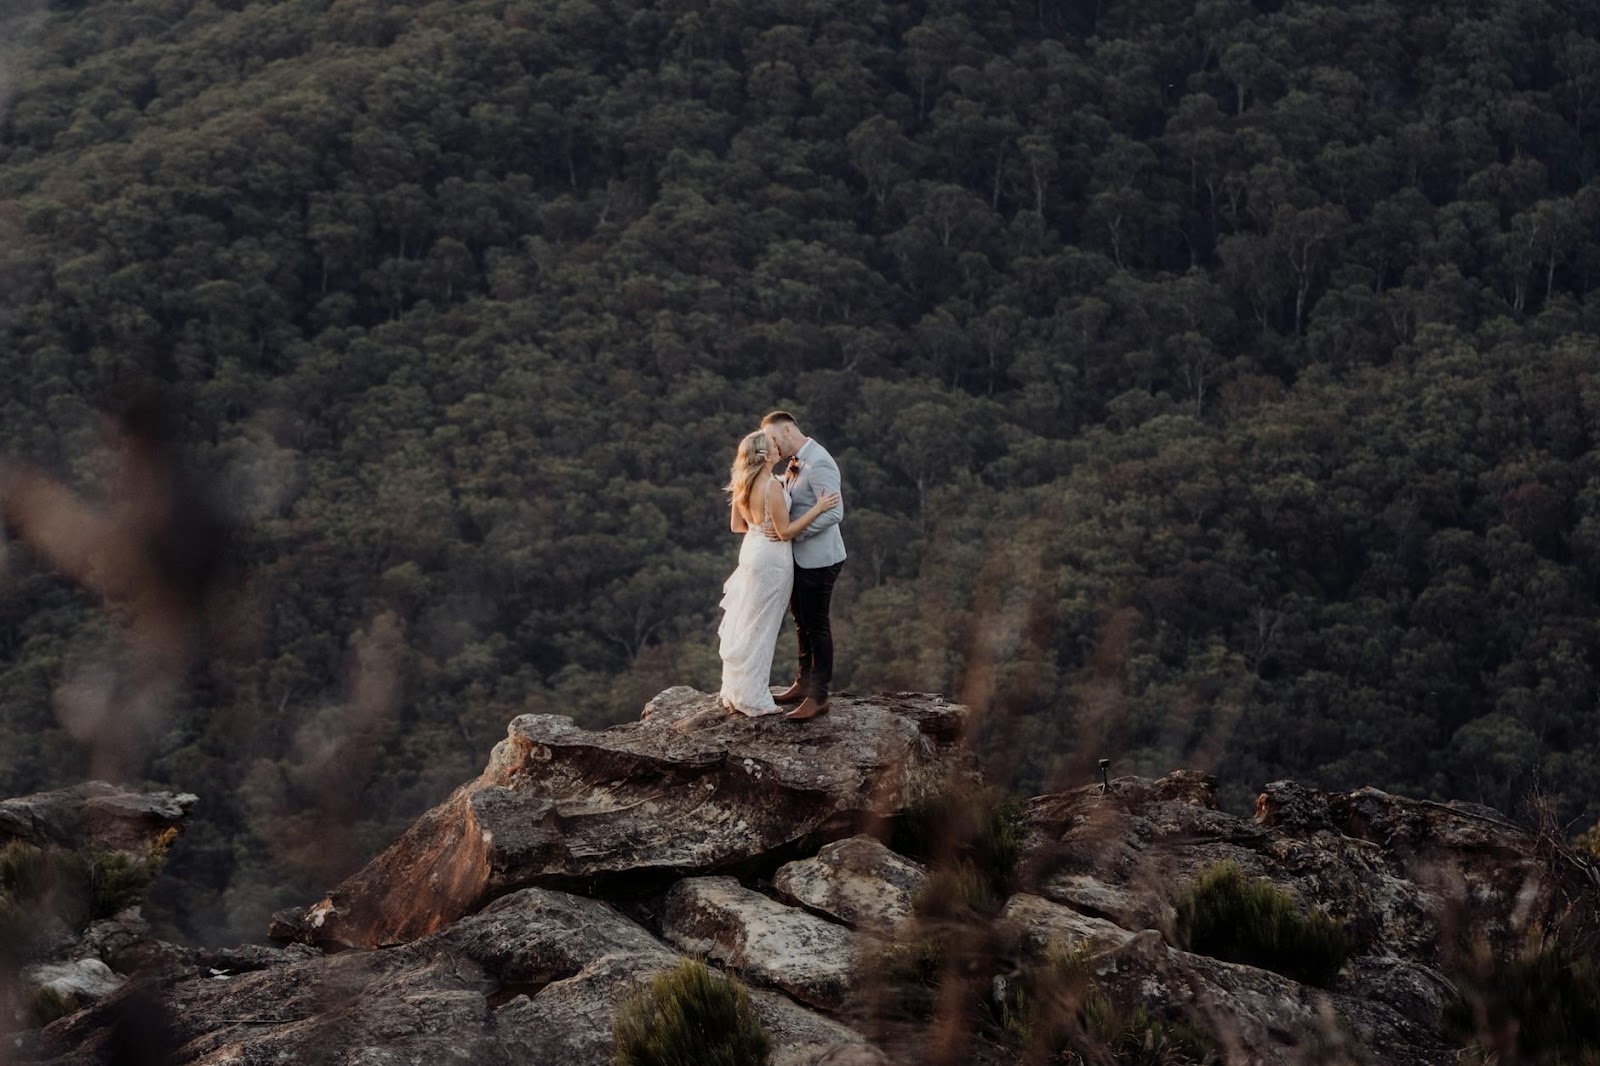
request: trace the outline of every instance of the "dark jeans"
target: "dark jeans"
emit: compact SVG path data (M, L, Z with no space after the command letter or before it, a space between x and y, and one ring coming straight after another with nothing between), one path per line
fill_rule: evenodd
M794 567L794 581L790 605L797 629L799 671L797 680L807 695L820 702L828 698L833 671L833 642L829 614L833 587L843 566L843 562L820 568Z

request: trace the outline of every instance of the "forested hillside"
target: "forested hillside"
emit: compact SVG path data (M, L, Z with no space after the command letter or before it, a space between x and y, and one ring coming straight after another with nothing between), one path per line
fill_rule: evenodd
M875 0L56 1L0 24L10 95L0 122L0 446L97 490L96 414L132 379L165 383L195 472L236 528L235 603L156 743L148 780L202 793L201 820L172 857L171 917L197 935L257 935L270 908L326 888L480 766L511 715L529 709L616 721L669 683L716 686L716 602L735 553L718 487L738 435L772 406L792 408L844 468L850 553L835 605L842 688L942 690L981 709L994 770L1022 791L1084 781L1102 755L1121 771L1216 770L1236 805L1275 776L1516 806L1535 783L1579 826L1600 818L1600 353L1600 9L1588 0L1178 0L953 4ZM86 772L85 746L58 726L51 693L105 652L112 628L95 603L14 549L0 587L0 795L59 785Z

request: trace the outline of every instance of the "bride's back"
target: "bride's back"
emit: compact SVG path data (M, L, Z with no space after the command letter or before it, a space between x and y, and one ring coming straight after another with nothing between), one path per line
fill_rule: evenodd
M781 498L786 502L788 497L781 481L774 477L764 483L761 479L753 485L750 495L738 504L741 514L752 532L767 523L770 516L770 506L772 501L771 486L776 484L783 493Z

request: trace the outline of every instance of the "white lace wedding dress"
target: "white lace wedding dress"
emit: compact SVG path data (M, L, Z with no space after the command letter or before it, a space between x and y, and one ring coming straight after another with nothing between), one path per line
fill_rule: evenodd
M724 615L718 630L723 667L720 697L723 704L750 717L779 713L782 709L774 703L769 683L775 645L793 585L792 544L768 540L759 525L748 529L741 544L738 566L725 583L721 603ZM788 490L784 492L785 507L789 504Z

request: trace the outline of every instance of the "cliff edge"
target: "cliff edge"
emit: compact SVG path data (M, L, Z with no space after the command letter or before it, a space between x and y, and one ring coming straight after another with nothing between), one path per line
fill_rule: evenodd
M833 714L809 724L728 717L708 694L672 688L651 701L639 722L591 732L557 716L518 717L485 769L319 902L275 918L272 932L285 946L205 953L170 947L141 952L131 977L86 1008L8 1039L11 1061L67 1065L105 1060L132 1042L155 1040L173 1064L412 1061L599 1066L612 1060L611 1024L630 989L693 954L744 980L780 1065L1069 1061L1089 1045L1195 1064L1339 1061L1445 1066L1472 1046L1499 1054L1485 989L1535 941L1577 954L1593 945L1600 914L1600 869L1553 837L1479 806L1408 799L1369 789L1329 794L1286 781L1265 785L1253 817L1218 810L1214 777L1184 770L1156 779L1128 777L1005 805L980 783L961 739L967 711L932 694L836 697ZM1194 899L1207 882L1242 886L1324 937L1326 967L1248 957L1199 935Z

